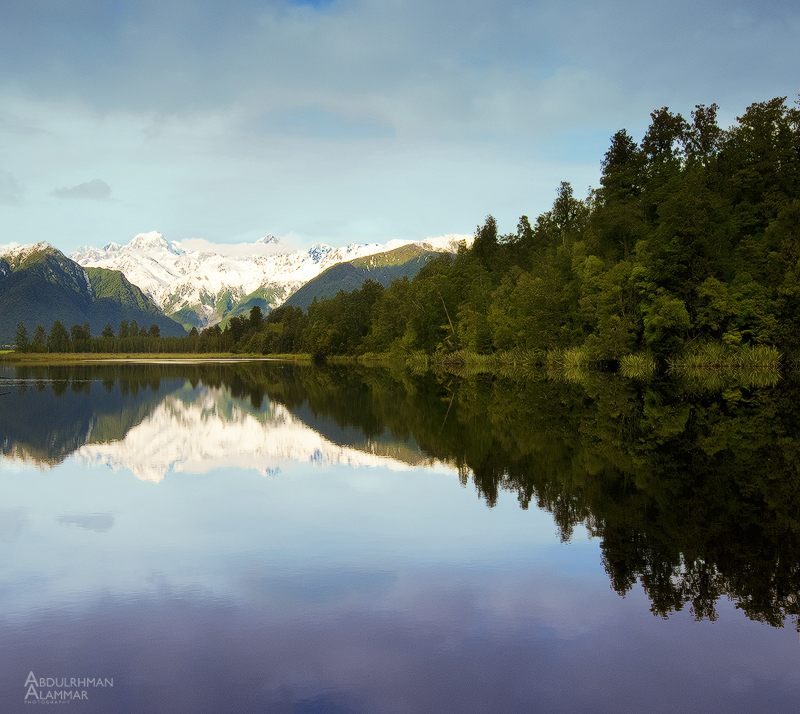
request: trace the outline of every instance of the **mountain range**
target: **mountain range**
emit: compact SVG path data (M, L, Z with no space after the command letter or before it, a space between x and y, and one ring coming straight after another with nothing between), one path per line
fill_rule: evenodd
M365 280L370 279L388 287L394 279L406 277L411 279L432 259L442 253L431 249L429 244L412 243L392 250L334 264L312 279L290 295L284 304L306 309L315 298L331 298L339 291L351 292L362 287Z
M216 245L195 249L165 240L159 232L138 234L128 245L109 244L102 248L80 248L71 254L71 259L83 267L96 267L121 271L130 282L138 286L164 313L188 329L193 326L199 329L223 322L232 315L248 312L252 306L259 305L265 312L284 303L288 297L332 266L372 256L371 267L365 263L355 266L365 275L384 283L390 277L413 276L426 263L419 256L444 252L456 252L461 241L471 242L473 236L449 235L417 242L397 240L384 244L357 244L336 248L318 244L305 251L292 249L270 234L252 244ZM360 283L341 286L347 290L360 287Z
M135 321L141 326L158 325L162 335L179 335L188 330L226 322L233 316L247 313L256 304L266 313L297 293L292 303L305 308L315 297L330 297L341 289L349 291L359 287L368 277L387 286L395 277L413 277L429 260L442 252L456 252L461 242L471 243L472 236L448 235L417 242L397 240L384 244L350 245L339 249L320 244L304 251L291 249L270 234L252 244L226 245L206 244L198 250L165 240L159 232L137 234L126 246L110 243L103 248L82 247L68 257L48 243L0 246L0 344L12 344L17 324L22 321L30 335L39 323L47 329L59 319L69 331L71 325L89 323L93 335L98 335L109 322L116 331L121 320Z

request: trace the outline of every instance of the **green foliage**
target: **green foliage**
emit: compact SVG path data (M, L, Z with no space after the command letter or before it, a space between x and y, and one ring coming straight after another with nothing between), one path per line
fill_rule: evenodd
M647 309L644 318L644 335L646 343L658 354L672 354L679 351L683 345L685 335L692 326L689 314L683 301L659 289L659 293Z
M316 359L322 359L332 354L356 354L369 331L373 307L385 290L380 284L366 279L361 289L348 293L341 291L333 298L313 302L308 311L309 325L304 337L303 347Z

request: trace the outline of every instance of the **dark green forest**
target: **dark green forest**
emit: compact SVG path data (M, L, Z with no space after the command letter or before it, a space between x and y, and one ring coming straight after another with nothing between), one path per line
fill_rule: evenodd
M522 352L535 360L537 355L572 350L588 361L617 361L629 354L644 353L659 361L712 344L729 351L766 344L793 358L800 350L800 155L800 111L781 97L750 105L729 129L718 126L716 105L698 105L687 119L665 107L652 112L650 124L639 144L623 129L614 134L602 161L600 185L581 200L566 181L556 189L552 208L531 222L524 214L513 232L503 234L491 214L477 228L472 246L429 262L412 280L398 279L387 288L368 279L360 289L311 302L306 312L288 305L264 316L259 309L231 320L224 331L215 326L155 349L142 343L142 350L274 353L307 352L317 358L370 353L424 354Z

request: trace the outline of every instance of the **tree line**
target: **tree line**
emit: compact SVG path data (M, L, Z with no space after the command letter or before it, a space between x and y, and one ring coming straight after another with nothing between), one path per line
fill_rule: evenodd
M22 321L18 323L15 335L15 351L28 353L103 352L142 351L160 351L170 342L182 338L161 338L159 326L154 323L148 328L140 327L135 320L121 322L116 335L110 322L106 325L100 336L92 336L89 324L75 325L68 331L61 321L55 320L48 334L43 325L38 324L31 337Z
M663 359L712 342L732 350L745 345L773 345L793 355L800 344L800 216L800 111L780 97L751 105L728 130L717 126L717 105L697 105L688 119L664 107L652 112L650 125L638 144L624 129L615 133L601 164L600 186L580 200L568 182L560 183L551 209L531 221L523 214L514 232L503 234L491 214L476 229L473 245L429 262L413 280L399 279L386 288L368 279L359 290L312 302L307 311L284 306L264 316L260 309L182 338L115 337L104 344L130 352L136 339L152 351L175 351L276 353L307 352L317 357L371 353L448 353L464 350L480 354L520 349L532 354L575 349L591 360L613 360L642 351ZM94 347L102 337L82 341Z
M747 345L773 345L792 355L800 348L800 205L800 111L781 97L749 106L730 129L717 126L717 105L698 105L687 119L665 107L652 112L650 124L639 144L624 129L615 133L602 162L600 186L579 200L568 182L560 183L552 207L532 222L523 214L514 232L503 234L491 214L477 228L472 246L429 262L413 280L396 280L388 289L367 280L360 290L313 302L304 316L290 309L269 314L269 327L244 332L233 348L271 351L280 339L283 351L304 351L321 358L330 355L422 351L429 354L466 350L480 354L519 349L533 354L577 348L589 360L615 360L642 351L663 359L713 342L731 350Z

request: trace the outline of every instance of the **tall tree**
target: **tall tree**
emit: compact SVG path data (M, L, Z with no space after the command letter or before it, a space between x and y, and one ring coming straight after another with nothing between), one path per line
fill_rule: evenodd
M46 346L47 337L45 329L41 324L37 324L33 334L32 347L34 352L42 352L45 350Z
M47 340L47 348L49 352L67 352L69 349L69 334L61 321L57 320L54 322Z
M472 253L487 269L491 269L492 262L495 255L498 243L498 229L496 220L492 215L488 215L483 226L477 226L475 234L475 239L472 246Z
M15 338L15 346L17 351L26 352L30 350L30 344L26 327L23 322L19 322L16 329Z

